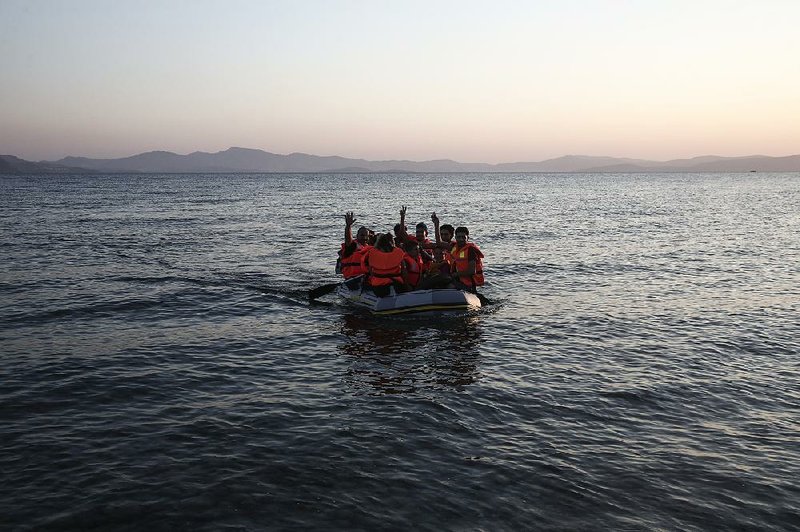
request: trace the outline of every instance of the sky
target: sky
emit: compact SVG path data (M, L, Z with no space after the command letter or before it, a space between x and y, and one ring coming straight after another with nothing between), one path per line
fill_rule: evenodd
M703 155L788 155L800 153L800 1L794 0L616 0L554 1L208 0L172 1L0 0L0 152L32 160L54 160L64 156L121 157L152 150L216 152L234 146L284 153L298 152L372 159L452 159L465 162L536 161L569 154L618 156L662 160Z

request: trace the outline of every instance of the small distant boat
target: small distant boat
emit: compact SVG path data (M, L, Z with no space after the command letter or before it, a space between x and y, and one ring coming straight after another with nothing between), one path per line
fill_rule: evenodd
M431 312L447 312L466 311L481 308L481 302L477 295L456 289L439 289L419 290L397 294L390 288L390 295L379 297L362 283L363 277L358 277L340 284L336 292L339 296L355 306L367 309L377 315L392 315Z

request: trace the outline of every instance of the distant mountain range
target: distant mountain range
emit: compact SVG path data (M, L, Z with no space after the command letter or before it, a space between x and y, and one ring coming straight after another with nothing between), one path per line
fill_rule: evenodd
M154 151L117 159L96 159L80 157L68 157L55 161L30 162L8 155L0 156L0 174L67 173L318 173L431 172L543 172L632 173L669 172L673 173L696 172L800 172L800 155L774 157L758 155L742 157L727 157L709 156L663 161L595 156L569 155L537 162L521 162L496 164L480 163L463 163L447 159L426 161L391 160L377 161L330 156L319 156L300 153L285 155L271 153L262 150L233 147L216 153L196 152L186 155L163 151Z
M54 163L40 162L38 163L24 160L14 156L6 155L0 155L0 175L5 174L51 174L74 173L96 173L96 171L83 168L74 168Z

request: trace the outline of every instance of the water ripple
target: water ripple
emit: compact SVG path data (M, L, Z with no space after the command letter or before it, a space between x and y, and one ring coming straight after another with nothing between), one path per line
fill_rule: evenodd
M0 247L3 251L0 377L0 523L7 529L172 529L675 530L791 530L800 519L798 432L800 428L799 238L796 228L800 183L797 175L418 175L393 175L402 186L386 187L386 175L348 176L359 195L339 191L340 175L50 176L0 179ZM495 303L482 311L443 318L378 319L330 299L309 303L307 290L336 280L332 265L342 234L341 213L354 209L360 222L378 229L392 227L410 189L415 191L408 222L426 221L434 209L445 222L466 225L487 256L484 294ZM448 190L469 190L455 203Z

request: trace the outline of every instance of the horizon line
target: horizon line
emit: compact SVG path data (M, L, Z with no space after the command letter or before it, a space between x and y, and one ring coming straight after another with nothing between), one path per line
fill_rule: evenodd
M593 155L574 153L570 153L538 160L533 159L508 161L494 163L482 161L472 162L467 162L444 157L431 159L412 159L404 158L370 159L363 157L336 154L332 155L323 155L299 151L295 151L288 153L279 153L260 148L253 148L238 146L232 146L216 151L210 151L196 150L185 153L161 149L143 151L129 155L114 157L97 157L81 155L69 155L56 159L42 159L34 161L38 163L55 162L69 158L77 158L101 160L109 160L124 159L152 153L161 153L182 156L187 156L195 154L205 154L214 155L233 150L244 150L261 152L279 156L301 155L326 158L335 157L346 159L361 160L372 162L408 162L421 163L443 161L465 164L481 164L494 166L506 164L538 163L570 157L602 157L607 158L641 160L651 162L669 162L677 160L690 160L703 157L716 157L729 159L762 157L775 158L792 157L800 154L800 152L784 155L749 154L745 155L718 155L709 153L705 154L688 156L681 156L668 159L651 159L643 157L610 155Z

